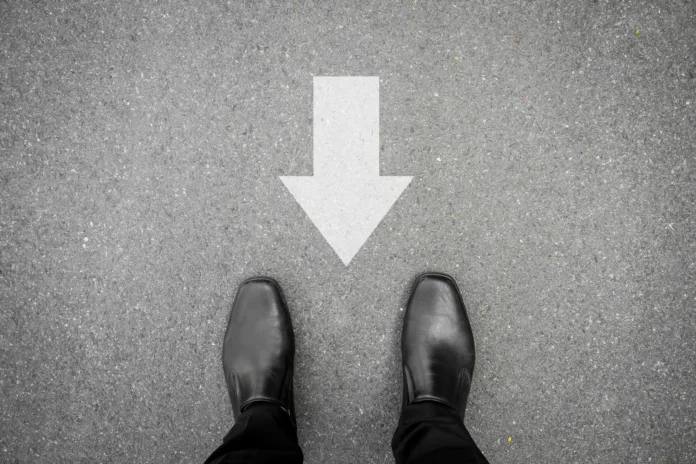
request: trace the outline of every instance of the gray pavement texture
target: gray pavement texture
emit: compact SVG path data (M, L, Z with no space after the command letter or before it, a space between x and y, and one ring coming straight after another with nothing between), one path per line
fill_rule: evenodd
M296 394L300 439L308 463L393 463L389 443L399 413L401 394L399 340L402 311L414 276L428 269L451 273L458 280L476 334L478 358L466 424L491 463L696 463L696 221L696 3L692 1L452 1L329 2L171 1L147 2L2 0L0 12L0 461L11 463L200 463L219 443L233 421L219 361L224 325L237 285L246 277L265 273L280 280L292 310L297 340ZM381 77L381 173L415 178L347 268L341 262L278 178L312 174L312 77L316 75L371 75Z

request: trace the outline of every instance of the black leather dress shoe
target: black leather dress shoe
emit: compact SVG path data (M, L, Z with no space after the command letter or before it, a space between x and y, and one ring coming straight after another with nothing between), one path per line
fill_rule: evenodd
M461 296L454 280L447 275L430 273L419 276L414 285L405 313L402 337L402 354L404 389L403 396L403 405L427 401L432 401L444 404L457 410L463 420L472 378L475 360L475 352L473 335Z
M224 341L222 359L224 372L235 419L249 406L256 403L270 403L279 405L287 411L295 424L293 389L294 351L294 336L289 311L279 285L272 278L258 277L247 280L240 285L231 311Z

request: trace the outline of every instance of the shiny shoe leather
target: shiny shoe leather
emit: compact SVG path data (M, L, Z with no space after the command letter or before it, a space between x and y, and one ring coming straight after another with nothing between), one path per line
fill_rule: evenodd
M444 404L457 410L461 417L464 418L467 399L471 384L475 360L474 339L466 311L456 284L451 277L441 274L422 274L414 285L405 313L402 336L402 354L404 387L403 398L403 406L414 403L432 401Z
M261 402L277 404L286 410L295 424L293 386L294 354L295 350L294 337L289 311L279 285L274 280L263 277L248 279L240 285L231 311L223 345L223 368L235 419L250 405Z

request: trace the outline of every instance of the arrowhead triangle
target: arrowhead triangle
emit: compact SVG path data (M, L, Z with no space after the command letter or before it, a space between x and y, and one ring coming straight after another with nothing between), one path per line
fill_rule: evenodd
M409 176L376 176L352 178L338 177L317 178L312 176L296 177L280 176L282 181L343 262L347 266L413 178Z

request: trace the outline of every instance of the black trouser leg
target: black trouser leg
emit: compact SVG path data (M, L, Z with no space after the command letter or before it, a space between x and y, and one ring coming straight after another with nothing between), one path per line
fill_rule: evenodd
M303 464L303 454L299 446L296 431L287 412L279 406L273 404L260 403L249 406L240 416L224 439L224 443L212 453L204 464Z
M434 402L423 402L409 405L403 408L400 420L392 441L392 447L397 464L488 464L488 462L476 445L466 429L457 411L444 405Z

